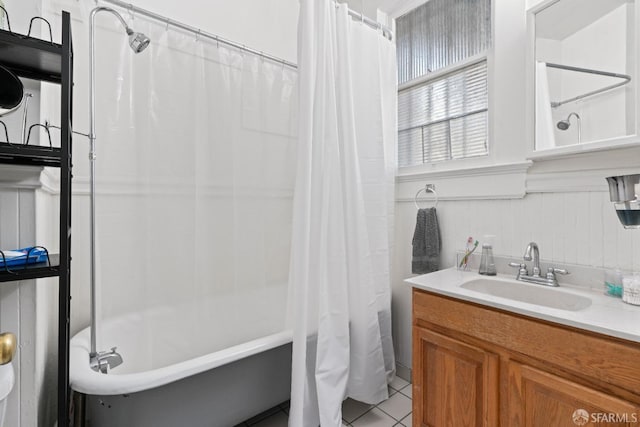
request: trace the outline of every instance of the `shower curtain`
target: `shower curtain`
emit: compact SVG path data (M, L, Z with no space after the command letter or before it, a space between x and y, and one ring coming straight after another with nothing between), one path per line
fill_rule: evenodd
M96 40L97 72L97 215L99 307L104 320L134 312L144 332L139 339L147 343L147 355L128 351L120 342L108 340L98 329L98 351L117 346L125 361L118 373L155 368L196 357L285 330L297 133L297 70L263 58L119 9L132 28L148 35L153 43L138 56L132 53L121 25L111 14L99 14ZM78 222L74 224L74 295L86 295L87 283L87 179L87 145L79 138L75 144L74 208ZM87 42L85 36L73 40L76 53L76 117L74 129L85 131ZM83 22L74 21L74 34L87 34L86 18L95 3L87 1ZM87 318L87 300L79 297L72 311Z
M300 103L298 163L294 202L292 249L290 276L290 313L294 331L291 405L289 425L293 427L341 426L341 402L347 397L369 403L378 403L388 397L387 382L395 375L391 333L389 263L393 213L393 192L396 138L396 76L394 43L381 36L380 32L349 18L347 6L327 0L301 0L298 52Z

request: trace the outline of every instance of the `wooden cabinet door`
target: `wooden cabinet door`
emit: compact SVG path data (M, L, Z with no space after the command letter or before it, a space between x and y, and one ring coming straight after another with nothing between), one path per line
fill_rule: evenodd
M499 359L496 355L456 340L419 327L414 327L414 339L413 404L414 408L413 425L423 427L498 427L499 383Z
M588 426L640 426L640 407L631 403L595 390L546 372L514 362L508 362L508 419L507 424L512 427L565 427Z

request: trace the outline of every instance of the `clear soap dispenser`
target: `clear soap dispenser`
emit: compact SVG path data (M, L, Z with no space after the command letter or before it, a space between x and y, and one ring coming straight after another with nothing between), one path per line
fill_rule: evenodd
M496 269L495 263L493 255L492 245L489 243L484 243L482 246L482 252L480 265L479 270L479 274L490 276L494 276L497 274Z

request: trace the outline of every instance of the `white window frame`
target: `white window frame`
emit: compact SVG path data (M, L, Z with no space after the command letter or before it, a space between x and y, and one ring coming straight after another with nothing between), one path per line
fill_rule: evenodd
M472 165L477 164L479 160L484 164L483 160L491 155L492 114L491 77L491 47L473 56L469 57L464 60L398 85L397 89L398 95L401 91L409 89L415 86L431 82L481 62L486 62L487 66L487 133L486 137L487 141L487 152L485 155L458 159L451 159L433 162L428 162L418 165L399 167L398 171L402 174L420 173L433 168L437 165L454 165L470 163Z

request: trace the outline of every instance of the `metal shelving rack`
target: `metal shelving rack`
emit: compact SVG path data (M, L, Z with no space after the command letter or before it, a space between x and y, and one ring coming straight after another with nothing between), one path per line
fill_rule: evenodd
M62 45L38 39L0 30L0 64L9 69L20 77L61 84L61 148L56 148L0 143L0 164L7 164L56 167L60 168L60 240L59 255L51 255L51 266L36 265L25 268L14 268L11 273L5 271L0 273L0 282L15 281L57 276L59 280L58 357L58 427L69 427L70 390L69 385L69 337L70 301L71 222L72 136L72 97L73 55L70 13L62 12Z

